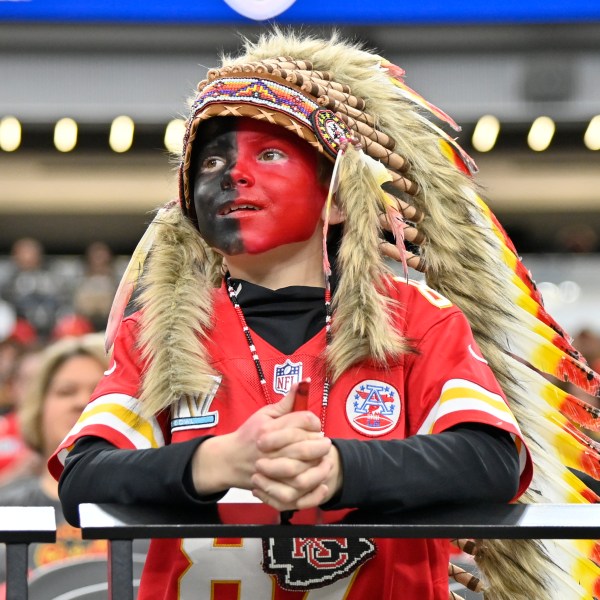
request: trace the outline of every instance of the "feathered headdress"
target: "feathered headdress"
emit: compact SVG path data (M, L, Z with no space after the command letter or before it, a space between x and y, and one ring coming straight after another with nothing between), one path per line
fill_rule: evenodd
M195 229L189 175L193 142L203 119L225 116L244 116L275 123L297 134L335 163L332 186L345 217L344 233L337 257L339 281L333 301L335 317L328 359L332 381L352 364L368 357L381 361L408 348L402 337L390 335L388 299L374 284L387 269L383 253L393 256L406 265L424 272L428 284L454 302L467 316L477 341L503 389L530 447L535 467L534 480L521 502L596 502L598 498L570 469L600 476L598 447L579 428L600 429L600 411L557 387L552 380L567 381L590 394L599 396L600 378L572 346L569 337L544 309L540 294L507 235L484 202L472 177L476 170L474 162L441 127L457 127L453 120L405 85L402 69L335 36L328 40L277 32L245 44L245 55L224 60L221 67L209 71L192 103L179 174L180 202L159 212L141 251L135 255L116 303L123 306L133 283L141 271L148 247L153 246L141 278L139 303L145 309L141 342L150 366L144 380L141 398L149 414L168 407L184 395L212 389L214 382L202 342L203 331L211 322L210 290L220 278L221 258L204 243ZM600 585L600 571L594 561L600 554L596 543L481 540L474 547L487 586L486 597L491 600L591 599ZM395 244L383 241L383 229L392 232ZM120 320L118 313L110 330L109 345Z

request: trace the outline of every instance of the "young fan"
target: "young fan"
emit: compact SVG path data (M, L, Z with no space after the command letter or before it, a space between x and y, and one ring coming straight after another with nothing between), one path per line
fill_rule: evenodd
M526 425L545 400L549 384L536 370L571 374L574 382L592 388L598 381L541 307L539 295L504 234L479 196L470 176L474 163L431 119L454 123L404 84L400 68L340 40L319 40L275 32L246 47L246 54L208 72L191 107L181 164L179 201L162 208L142 240L117 295L107 343L114 346L113 363L78 422L51 460L50 469L59 478L64 511L76 523L79 502L143 502L200 505L217 501L232 488L242 488L278 510L366 508L400 508L452 502L511 501L524 493L532 478L532 464L518 424L505 399ZM360 599L364 597L447 600L449 547L446 540L354 539L309 540L153 540L140 590L140 598L189 598ZM556 580L535 570L554 565L537 542L486 542L480 554L493 598L547 598ZM390 273L382 254L424 271L432 287ZM560 398L569 416L591 414L564 392ZM546 471L527 501L554 488ZM572 476L570 498L589 499L583 485ZM544 443L541 453L561 477L564 469ZM309 386L306 410L294 410L294 399ZM541 348L561 360L540 364ZM135 284L135 299L121 319Z

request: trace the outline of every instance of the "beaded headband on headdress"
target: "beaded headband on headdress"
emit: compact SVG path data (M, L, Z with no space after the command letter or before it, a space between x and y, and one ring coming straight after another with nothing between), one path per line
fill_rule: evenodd
M350 86L336 82L330 72L314 70L310 61L295 61L290 58L281 57L270 60L209 70L207 78L198 84L198 93L192 106L184 141L185 150L180 169L180 196L184 212L194 214L189 177L193 144L200 124L211 117L249 117L279 125L294 133L333 161L348 139L358 142L366 154L384 164L387 169L390 188L394 193L393 200L405 219L417 223L424 217L420 211L400 197L406 194L413 196L418 193L418 185L409 178L409 162L394 150L396 143L391 137L376 128L374 118L366 112L367 102L362 98L353 95ZM415 231L406 237L413 243L420 243L424 238ZM418 268L422 261L416 260L410 265Z

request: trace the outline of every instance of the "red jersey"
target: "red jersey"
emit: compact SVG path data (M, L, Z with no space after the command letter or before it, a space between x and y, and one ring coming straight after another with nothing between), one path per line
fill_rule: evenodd
M421 283L392 280L389 294L398 301L393 322L417 350L383 366L368 360L349 368L331 387L324 430L327 437L351 439L403 439L412 435L438 433L466 421L488 424L512 433L521 458L520 496L531 480L532 465L516 422L487 363L481 355L464 315L442 296ZM254 600L361 600L370 597L386 600L448 600L448 540L377 539L377 554L348 576L329 585L306 592L285 591L260 567L263 559L261 539L186 539L182 540L152 540L139 594L139 600L192 598ZM66 454L78 438L87 435L102 437L120 448L149 448L184 441L198 436L226 434L236 429L254 412L265 405L264 397L246 339L224 287L214 292L214 325L207 338L213 368L221 375L212 394L183 402L152 419L141 419L137 397L143 366L136 343L138 323L136 314L124 320L114 346L113 365L98 386L82 416L49 462L50 470L59 477ZM320 416L324 370L325 330L321 331L290 355L283 354L253 332L253 337L273 400L285 395L294 381L312 377L308 408Z

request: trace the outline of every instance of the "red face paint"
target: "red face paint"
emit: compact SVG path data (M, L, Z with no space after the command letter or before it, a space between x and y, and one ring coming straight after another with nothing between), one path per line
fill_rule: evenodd
M210 245L226 254L258 254L286 244L307 241L320 223L321 214L328 188L319 182L317 171L318 156L316 151L295 135L279 126L247 118L236 119L213 119L207 125L212 125L212 131L205 130L202 137L210 139L203 145L201 141L195 153L194 201L200 232Z

